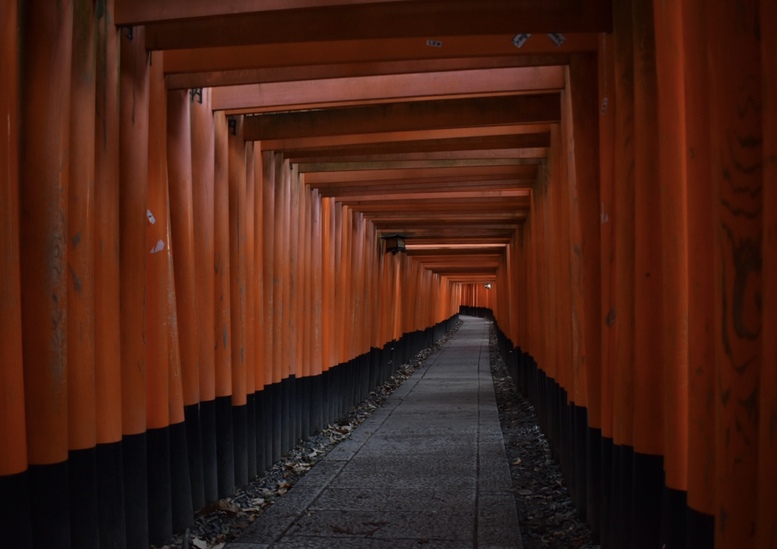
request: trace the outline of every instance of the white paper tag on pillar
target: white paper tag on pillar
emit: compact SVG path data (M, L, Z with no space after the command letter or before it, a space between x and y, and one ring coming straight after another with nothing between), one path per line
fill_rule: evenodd
M158 240L157 244L151 249L150 253L153 254L157 253L163 250L164 250L165 246L164 242L162 240Z
M513 38L512 42L516 48L521 48L525 43L532 35L529 33L522 33L517 35Z
M156 220L153 214L150 209L147 209L147 216L148 220L151 224L155 224L156 222Z
M603 99L601 111L601 112L603 116L606 112L606 111L608 104L608 98L606 97Z
M439 49L443 45L442 41L430 39L426 40L426 45L432 47L438 47Z
M565 42L565 38L563 34L559 33L548 33L548 37L552 40L557 47L559 47Z

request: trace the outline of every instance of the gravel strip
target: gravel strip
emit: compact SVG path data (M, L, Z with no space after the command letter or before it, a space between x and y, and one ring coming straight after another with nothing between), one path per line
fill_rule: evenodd
M544 435L539 429L533 405L519 394L509 374L499 353L495 329L492 323L490 334L490 362L501 425L513 483L513 487L524 549L550 548L593 549L601 547L592 541L589 527L578 515L567 490L558 465L552 460L548 443Z

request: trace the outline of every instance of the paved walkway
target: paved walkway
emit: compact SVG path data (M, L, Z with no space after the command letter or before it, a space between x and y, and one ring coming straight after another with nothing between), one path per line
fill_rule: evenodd
M521 544L509 470L501 433L489 365L488 321L462 316L464 323L453 338L430 357L375 413L357 428L349 439L338 445L285 495L260 517L227 549L293 549L300 548L387 549L426 548L477 549L520 548Z

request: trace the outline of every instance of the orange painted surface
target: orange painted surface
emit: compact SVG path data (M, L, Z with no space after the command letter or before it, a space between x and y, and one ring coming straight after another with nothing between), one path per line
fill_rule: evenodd
M633 164L635 159L633 118L634 114L633 51L632 18L630 6L624 3L614 6L615 36L615 91L617 102L614 139L615 143L614 187L613 198L613 246L615 265L612 274L612 284L615 289L614 309L610 317L613 321L611 339L614 343L613 408L613 434L615 445L633 445L634 391L634 363L635 313L634 309L635 259L634 243L635 237L634 175Z
M170 224L167 170L166 139L167 132L166 99L161 65L163 61L161 53L153 53L151 61L150 75L148 159L148 191L147 195L148 225L146 229L146 336L145 340L146 362L146 400L147 428L152 429L166 428L171 422L169 401L170 361L170 335L171 323L175 321L175 309L170 311L170 293L175 291L172 285Z
M94 232L95 256L94 263L95 305L94 319L95 337L96 433L97 443L115 443L121 439L122 431L121 337L120 310L120 234L119 109L119 34L112 23L113 1L105 2L105 10L97 20L96 39L97 47L96 58L95 149Z
M197 343L199 374L198 385L200 402L213 401L216 395L215 386L215 344L216 340L214 295L215 289L214 254L214 171L215 153L213 116L209 108L210 100L209 90L203 90L203 101L200 105L196 100L190 103L192 182L193 225L195 262L194 266L196 287L195 300L199 339Z
M216 112L213 116L214 124L214 140L215 148L214 177L214 261L215 285L214 290L215 326L215 361L216 397L233 396L232 379L232 348L230 274L230 265L229 182L229 151L227 118L222 114Z
M773 2L761 2L761 43L763 87L763 139L764 177L763 244L763 334L777 334L777 27L777 5ZM763 549L777 546L777 517L774 512L777 507L777 473L773 465L777 460L777 434L772 427L777 419L777 340L768 336L762 338L763 348L763 365L759 387L760 411L759 454L756 547Z
M243 117L234 117L229 121L234 123L234 129L228 130L228 198L229 202L228 216L229 288L231 334L231 354L232 402L233 406L241 406L246 404L247 387L246 368L246 310L247 306L246 291L246 146L242 136Z
M321 335L322 355L323 359L322 370L326 371L335 364L334 359L334 321L333 312L334 308L333 283L334 245L333 240L334 234L334 219L333 214L334 200L326 197L321 200L322 204L321 211L321 222L322 240L321 244L322 256L322 316Z
M147 216L148 150L149 128L148 114L149 104L149 59L144 47L143 28L134 28L130 39L126 28L120 35L120 167L120 247L121 357L122 415L123 435L143 433L146 429L146 352L145 348L146 326L145 304L146 298L146 260L148 253L146 238Z
M311 190L311 238L310 242L311 260L311 276L312 280L311 305L313 309L314 319L312 327L310 356L311 354L310 374L315 376L322 373L326 362L326 356L324 351L323 328L325 322L323 272L323 264L322 245L323 233L322 200L316 190Z
M5 2L0 9L0 52L2 59L0 66L0 78L8 88L0 96L0 117L7 122L8 129L0 140L0 220L0 277L4 282L0 287L0 365L0 385L5 388L0 394L0 446L6 450L0 453L0 475L8 475L23 472L27 467L27 443L26 439L22 339L22 320L19 251L19 139L18 112L19 104L18 85L19 79L17 2Z
M252 395L257 389L257 364L256 355L257 351L256 338L257 329L256 306L257 278L255 274L255 252L256 248L255 239L257 233L255 229L255 208L256 204L255 191L255 172L256 164L255 145L252 141L245 144L245 259L246 268L245 291L246 308L245 319L245 352L246 374L246 395Z
M659 179L668 183L660 187L662 274L661 280L663 317L661 325L661 334L664 387L664 467L667 486L676 490L687 490L689 433L688 426L689 311L688 268L688 233L685 120L685 89L683 77L685 54L683 44L682 15L680 6L654 2L655 20L656 48L657 81L658 122L662 138L658 141L659 167Z
M760 105L763 96L760 53L759 2L749 1L736 5L720 4L706 10L708 55L711 68L708 81L711 157L711 179L713 190L715 309L714 327L716 382L714 395L716 431L716 547L722 549L754 545L757 518L754 495L757 491L758 388L762 364L762 303L763 173L763 122L755 105ZM724 43L718 39L722 36L728 37Z
M27 2L20 18L20 115L19 168L20 263L25 402L28 454L30 464L51 464L66 460L68 448L67 357L66 343L67 339L67 207L69 168L68 156L73 9L70 1L53 6L46 2ZM42 42L49 44L50 50L37 47Z
M662 292L662 275L663 259L661 251L662 222L664 214L661 207L661 194L655 191L655 183L659 176L657 158L660 135L656 114L657 110L655 44L657 39L653 24L652 2L639 0L633 3L634 63L634 190L635 224L634 247L635 251L634 296L635 321L634 382L634 450L642 454L659 455L663 454L663 389L664 385L663 368L656 368L656 360L666 360L662 353L662 300L655 298Z
M263 293L264 347L265 379L265 386L281 380L276 378L274 327L274 285L275 215L275 167L274 154L270 152L263 152L262 171L262 193L263 197L262 212L262 236L263 244L262 267Z
M176 295L176 308L180 346L180 357L185 406L199 403L199 341L200 337L197 314L196 261L192 183L192 148L190 102L188 91L168 91L167 96L167 154L170 203L171 243L173 257Z
M96 67L95 16L91 2L78 0L74 4L73 50L70 104L70 127L68 204L67 251L67 335L68 421L69 449L74 450L93 448L96 443L95 331L94 256L95 251L94 242L95 227L94 208L95 158L95 71Z
M272 325L272 354L273 382L278 383L287 377L284 367L284 359L285 343L283 339L285 317L284 316L284 294L283 289L285 285L284 270L284 245L287 226L286 227L283 178L283 163L279 154L274 154L273 160L275 167L273 174L273 180L268 183L274 187L273 243L271 248L273 269L272 273L271 284L273 295L273 309L270 317Z
M254 225L248 229L253 232L254 249L253 253L254 265L253 274L248 277L253 278L254 288L254 324L255 387L255 391L261 391L266 383L265 340L266 323L264 317L264 275L263 270L264 248L263 223L264 205L264 192L263 188L264 174L264 156L261 149L260 143L254 143L254 167L253 171L254 179Z
M597 87L587 79L596 71L596 58L592 56L574 57L569 70L574 154L574 187L569 194L570 219L572 235L571 256L572 265L573 329L575 396L576 404L587 407L589 426L596 428L601 428L601 399L600 395L601 365L601 297L600 233L599 160L597 153L599 118Z
M614 150L615 116L617 105L615 89L614 40L612 34L601 36L598 59L599 95L600 116L599 123L599 155L600 185L599 189L600 203L599 211L600 219L600 256L601 314L598 322L601 332L601 418L602 437L613 439L613 411L614 393L615 343L613 325L617 316L615 279L614 275L616 267L613 243L614 236L613 201L615 155ZM588 410L593 415L596 411Z
M718 436L713 419L715 412L715 346L713 335L715 329L714 308L715 298L714 273L713 202L712 187L709 183L711 176L709 101L698 99L707 96L707 84L706 3L695 0L683 10L683 32L685 57L684 80L686 103L685 129L688 153L686 170L688 211L688 303L689 307L688 330L689 397L688 406L689 419L688 462L688 503L691 508L711 515L715 515L715 441Z

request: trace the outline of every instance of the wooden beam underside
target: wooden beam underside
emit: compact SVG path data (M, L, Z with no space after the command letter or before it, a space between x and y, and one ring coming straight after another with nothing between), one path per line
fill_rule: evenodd
M408 237L408 257L453 282L491 283L509 245L530 213L531 195L552 146L550 135L561 121L567 65L578 56L596 56L602 32L611 31L611 0L262 0L117 0L116 19L119 25L144 25L147 49L164 51L164 69L167 89L210 88L211 107L230 116L243 116L243 138L264 150L283 154L305 186L364 216L380 234L400 233ZM517 45L512 42L518 33L531 33L531 38ZM564 33L556 42L547 33Z

